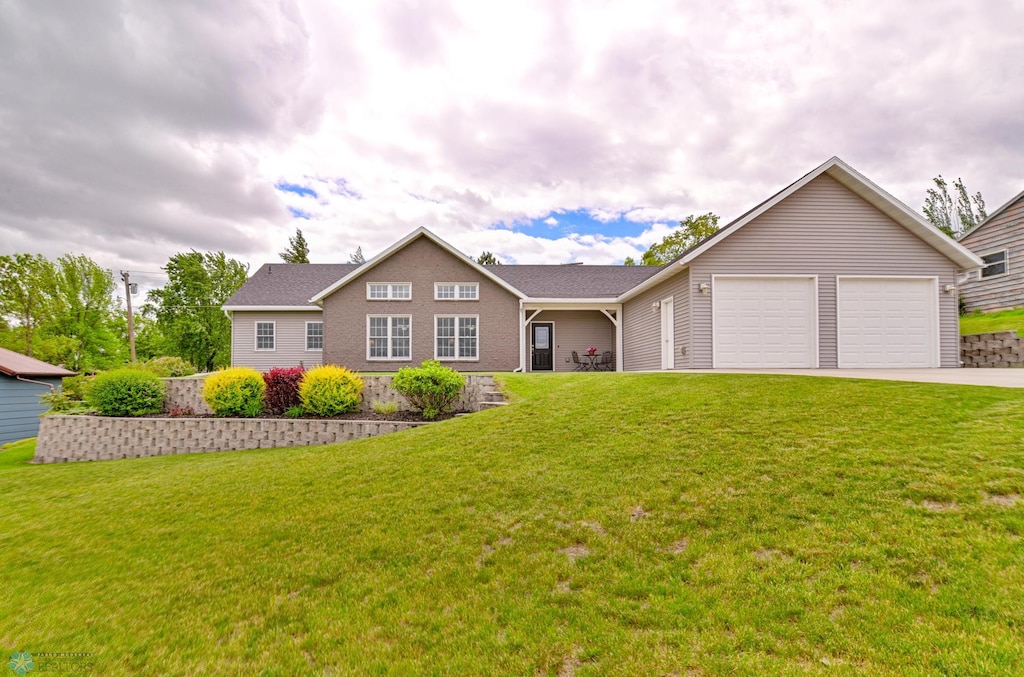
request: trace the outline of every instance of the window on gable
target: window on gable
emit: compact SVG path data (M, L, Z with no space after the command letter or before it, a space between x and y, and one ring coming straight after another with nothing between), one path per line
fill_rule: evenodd
M368 346L367 351L367 359L372 360L382 360L409 359L411 354L411 316L368 316L367 335Z
M367 283L367 299L372 300L411 300L411 283Z
M435 283L435 300L478 300L479 296L478 283Z
M271 351L275 350L275 323L271 321L267 322L255 322L256 350L266 350Z
M306 351L318 351L323 349L323 322L306 322Z
M981 257L986 266L982 268L980 277L983 279L1003 275L1007 273L1007 250L998 251Z
M453 360L478 360L478 316L435 316L435 355L436 359Z

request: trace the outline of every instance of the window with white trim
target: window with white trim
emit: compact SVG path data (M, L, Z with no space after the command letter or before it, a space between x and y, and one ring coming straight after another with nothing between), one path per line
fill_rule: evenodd
M435 319L435 358L441 360L478 360L478 316L459 316L437 315Z
M323 322L311 322L306 322L306 351L321 351L323 348Z
M367 300L411 300L411 283L367 283Z
M1007 259L1008 250L1001 251L981 256L982 260L985 265L981 270L980 277L982 279L1004 275L1008 272Z
M479 283L435 283L435 300L478 300L479 296Z
M260 351L271 351L275 350L275 322L271 321L258 322L255 323L255 350Z
M400 316L368 315L367 320L367 360L394 360L409 359L411 355L411 316L405 315Z

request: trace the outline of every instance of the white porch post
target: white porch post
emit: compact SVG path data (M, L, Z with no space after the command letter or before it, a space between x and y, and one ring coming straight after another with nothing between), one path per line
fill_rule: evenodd
M519 372L526 372L526 328L525 309L522 299L520 299L519 304L520 334L520 357Z
M616 358L616 371L622 371L622 324L621 320L622 310L622 304L610 307L615 313L614 317L604 308L599 308L600 312L606 316L614 325L616 334L616 348L615 352Z

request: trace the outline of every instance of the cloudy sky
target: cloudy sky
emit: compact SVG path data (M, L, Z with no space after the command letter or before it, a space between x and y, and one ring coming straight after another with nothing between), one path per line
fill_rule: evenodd
M644 251L687 215L713 211L728 221L835 154L918 211L933 176L960 177L994 209L1024 188L1024 0L677 2L552 2L268 0L0 0L0 252L85 253L105 267L154 273L176 252L221 250L254 266L274 261L298 226L306 234L313 262L343 262L359 246L369 257L419 226L427 226L470 256L490 250L508 263L615 263Z

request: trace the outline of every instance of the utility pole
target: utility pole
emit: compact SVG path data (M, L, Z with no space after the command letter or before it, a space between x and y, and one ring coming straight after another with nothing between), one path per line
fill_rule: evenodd
M129 281L129 271L121 271L121 276L125 285L127 313L128 333L131 360L132 364L136 364L136 356L133 317L131 298L131 285Z

